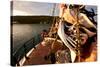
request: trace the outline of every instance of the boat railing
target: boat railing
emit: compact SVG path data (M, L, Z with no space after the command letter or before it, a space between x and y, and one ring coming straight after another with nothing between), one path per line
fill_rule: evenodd
M19 62L24 56L27 60L28 57L26 55L29 51L30 50L35 47L34 41L34 37L33 37L27 41L17 50L13 53L12 52L12 56L11 59L12 57L11 61L11 65L14 66L17 64L19 66L20 65Z

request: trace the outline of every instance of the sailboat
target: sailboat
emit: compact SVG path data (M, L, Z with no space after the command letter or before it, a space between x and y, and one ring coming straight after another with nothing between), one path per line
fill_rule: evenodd
M41 42L33 48L19 61L19 65L21 66L26 65L33 65L48 64L66 63L82 62L87 61L86 55L84 49L85 47L87 51L89 46L88 47L85 45L83 45L89 42L87 40L91 37L95 36L96 34L96 32L90 32L92 31L88 30L88 26L89 28L92 27L96 29L96 27L88 18L87 16L86 18L86 15L82 13L80 13L79 20L78 20L80 25L81 25L83 26L79 28L83 29L85 32L84 34L83 32L79 30L80 32L80 39L82 43L78 45L82 46L79 48L77 44L78 44L78 40L76 36L77 36L76 24L78 23L72 24L70 25L72 26L69 26L64 23L64 19L62 17L59 21L58 24L58 28L55 34L56 34L56 36L52 36L53 32L52 34L54 27L55 29L55 23L53 23L53 26L52 24L51 29L48 35L51 35L49 36L44 38L42 42ZM79 56L80 57L80 61L77 61L77 57ZM86 26L85 24L84 26L83 22L87 22ZM66 34L65 29L69 32L66 32L70 34ZM81 54L78 54L78 52L79 50ZM68 13L68 15L71 15L71 13ZM94 43L95 45L97 44L95 43ZM95 61L97 60L92 60ZM85 59L84 58L85 55ZM84 27L85 26L87 27ZM70 32L72 33L69 33ZM80 49L81 48L83 49Z

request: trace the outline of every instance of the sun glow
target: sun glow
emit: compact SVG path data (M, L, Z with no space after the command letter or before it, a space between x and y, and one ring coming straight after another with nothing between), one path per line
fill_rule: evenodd
M13 15L12 13L13 16L20 15L32 15L30 13L23 11L17 10L13 10Z

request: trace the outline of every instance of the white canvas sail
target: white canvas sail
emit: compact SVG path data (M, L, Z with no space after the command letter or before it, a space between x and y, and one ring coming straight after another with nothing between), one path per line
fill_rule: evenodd
M81 13L79 15L79 20L80 24L81 24L88 28L92 27L96 29L97 29L95 25L94 26L93 22L91 22L87 16L85 14Z
M66 35L64 32L64 23L60 21L59 24L58 30L58 34L61 39L64 43L70 50L71 54L71 61L74 62L76 57L76 54L71 45L68 43Z
M77 17L77 13L76 15L77 11L76 13L75 10L69 8L69 5L67 9L66 9L64 14L63 15L64 19L68 22L72 24L77 23L77 19L76 21ZM79 13L78 16L79 20L78 18L80 24L81 24L88 28L92 27L96 29L98 28L92 23L94 22L91 22L89 18L83 13Z

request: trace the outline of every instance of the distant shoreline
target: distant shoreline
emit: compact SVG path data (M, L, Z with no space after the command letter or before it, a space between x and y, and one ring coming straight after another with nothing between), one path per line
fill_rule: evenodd
M12 24L14 21L14 25L15 23L26 24L52 24L54 17L58 18L58 16L11 16L11 22Z

